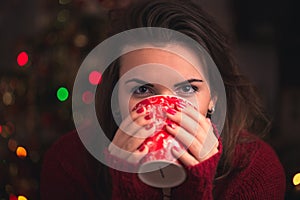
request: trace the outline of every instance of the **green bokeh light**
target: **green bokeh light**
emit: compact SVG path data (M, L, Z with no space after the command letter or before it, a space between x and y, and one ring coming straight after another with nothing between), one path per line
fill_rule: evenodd
M61 101L66 101L68 98L69 94L68 90L64 87L60 87L57 91L57 98Z

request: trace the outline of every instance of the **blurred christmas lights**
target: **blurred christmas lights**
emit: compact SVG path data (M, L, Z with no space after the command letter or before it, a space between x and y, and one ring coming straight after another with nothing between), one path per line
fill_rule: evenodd
M88 39L86 35L82 34L79 34L75 36L74 41L74 45L78 47L83 47L87 45L88 41Z
M64 108L55 109L59 101L66 101L70 96L71 91L64 85L59 85L67 88L58 91L57 82L68 82L73 78L69 71L74 69L66 67L67 58L74 57L84 56L85 52L78 48L86 47L88 44L98 40L101 35L97 32L102 29L103 21L95 17L97 30L90 27L91 21L89 13L86 17L76 17L78 9L73 6L77 3L73 0L56 0L56 7L50 13L49 19L43 12L39 20L40 25L45 25L45 31L34 35L34 38L25 38L18 42L17 51L13 55L12 65L20 69L10 74L0 74L0 107L2 106L4 110L1 114L0 130L1 150L0 166L3 173L0 174L0 182L2 182L0 193L0 199L19 200L34 199L38 196L39 182L36 175L39 173L36 166L40 167L43 154L47 145L42 145L45 143L49 144L58 134L58 129L60 132L60 120L69 119L72 114L67 105L61 106ZM38 117L47 114L49 109L51 113L51 119L47 122L52 128L43 129L43 138L39 141L39 136L35 128L40 122ZM49 101L40 101L50 96L47 95L51 92L56 101L52 102L56 106L49 105ZM85 93L85 103L93 102L92 93ZM101 79L101 74L100 79L94 78L93 85L99 84ZM23 70L32 65L34 58L34 70ZM59 81L55 80L57 71L61 72ZM73 59L70 66L76 65L79 59ZM82 114L78 113L84 121L86 120ZM65 121L62 121L63 127L67 127ZM21 148L21 141L27 143ZM6 123L7 120L12 120L13 122ZM28 47L28 40L30 44L30 50ZM19 131L14 131L17 126ZM58 98L54 95L58 92ZM48 23L48 19L53 21ZM36 103L42 107L37 107ZM19 158L29 158L24 160ZM24 45L27 47L22 49Z
M24 51L22 51L22 52L18 54L17 58L17 62L20 67L21 67L25 66L28 62L29 58L28 60L28 54Z
M18 195L18 200L26 200L28 199L24 196L20 195L19 197Z
M62 100L62 102L67 100L69 95L69 94L68 90L64 87L60 87L57 91L57 97L61 102Z
M100 84L102 77L101 73L97 71L92 71L89 75L89 81L92 85L96 85Z
M5 92L3 95L2 99L4 104L4 105L9 106L9 105L13 105L15 101L15 99L14 95L10 92Z
M61 10L58 14L57 16L57 20L62 23L66 22L69 18L70 14L70 11L65 9L63 10Z
M15 129L14 125L12 124L14 123L8 122L7 121L6 125L1 125L1 131L0 133L3 138L7 138L11 136L13 133Z
M10 134L6 125L2 125L1 127L2 131L1 130L1 135L3 138L7 138L11 135Z
M294 175L293 179L293 183L295 186L300 185L300 173L298 173Z
M13 152L17 151L16 150L18 145L16 140L15 140L11 138L10 140L9 138L8 145L8 149Z
M93 93L89 91L85 91L82 95L82 101L86 104L91 104L93 101L93 97L94 97Z
M18 148L17 146L16 155L21 158L25 158L27 156L27 152L25 148L21 146L19 146Z
M9 200L18 200L18 197L13 194L11 194L10 193Z

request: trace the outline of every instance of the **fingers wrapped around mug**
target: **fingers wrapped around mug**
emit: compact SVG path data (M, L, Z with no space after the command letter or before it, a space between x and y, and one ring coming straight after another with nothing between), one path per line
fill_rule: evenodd
M179 158L180 161L187 166L193 166L209 158L218 152L218 140L213 131L213 128L210 120L196 110L196 109L189 105L179 110L171 109L167 110L167 116L170 120L166 127L168 132L173 135L176 139L182 143L187 147L187 151L180 150L175 148L172 150L174 155Z
M113 139L112 143L109 145L108 150L111 154L119 158L126 160L131 163L137 163L147 154L148 150L147 146L142 145L145 139L151 135L152 135L154 131L152 119L151 115L144 111L133 111L130 115L123 120Z

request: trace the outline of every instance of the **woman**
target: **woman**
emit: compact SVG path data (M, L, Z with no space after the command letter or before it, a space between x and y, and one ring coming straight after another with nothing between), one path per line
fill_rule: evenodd
M112 158L128 166L138 162L148 151L147 146L140 148L144 140L127 135L115 122L111 109L111 98L102 98L111 96L118 81L120 81L118 95L130 95L129 107L131 108L142 98L159 94L174 94L188 98L192 96L199 102L199 109L195 111L187 106L180 111L169 111L167 115L173 122L177 122L178 126L174 123L167 127L168 132L176 137L184 144L191 135L195 139L186 152L178 152L174 148L172 152L186 168L187 178L184 183L167 191L149 186L141 182L135 173L129 173L109 168L95 160L85 149L75 131L62 137L46 154L43 167L41 183L42 199L164 199L283 199L285 190L285 177L282 166L272 148L257 137L267 133L269 123L262 110L260 102L253 88L239 72L230 54L230 49L224 35L208 16L196 5L187 0L145 0L134 4L127 8L111 12L111 23L110 36L132 28L149 27L161 27L177 31L190 37L204 47L216 64L224 82L227 101L227 109L224 127L220 138L204 157L199 155L204 144L203 140L206 136L212 123L208 119L217 101L213 98L205 81L204 73L199 73L188 61L168 52L149 47L128 53L113 63L103 75L102 83L99 88L96 103L99 121L104 131L112 142L108 149L108 159ZM151 84L151 80L142 84L133 77L122 80L131 70L148 63L157 63L170 67L172 71L176 71L186 80L185 84L178 85L174 79L167 80L174 86L167 87L162 84ZM144 128L151 123L151 118L143 111L132 111L130 117ZM130 123L124 115L122 100L118 100L122 122L120 126L125 127L130 127ZM197 63L197 54L192 53L189 48L181 47ZM125 155L120 153L119 148L131 153ZM171 45L172 50L177 47L176 43ZM156 73L148 69L148 74Z

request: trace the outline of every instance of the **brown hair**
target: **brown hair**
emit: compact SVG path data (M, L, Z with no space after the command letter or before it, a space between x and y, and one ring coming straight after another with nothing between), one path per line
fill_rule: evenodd
M262 105L253 86L238 70L237 66L232 57L231 52L227 38L221 29L215 23L210 16L206 13L197 5L188 0L143 0L136 3L125 9L111 11L110 15L111 19L109 35L113 35L129 29L144 27L159 27L171 29L183 33L196 41L204 47L216 64L224 82L226 92L227 104L227 110L225 122L221 137L223 148L223 153L219 165L217 178L222 178L229 174L233 169L232 165L235 147L240 141L240 132L245 129L257 135L261 135L268 131L269 122L262 109ZM114 87L119 78L119 65L117 60L111 66L103 75L102 83L98 90L98 97L107 97L105 98L97 98L98 118L103 129L110 139L112 139L118 127L117 127L112 116L110 98ZM244 138L244 141L249 141L251 138Z

